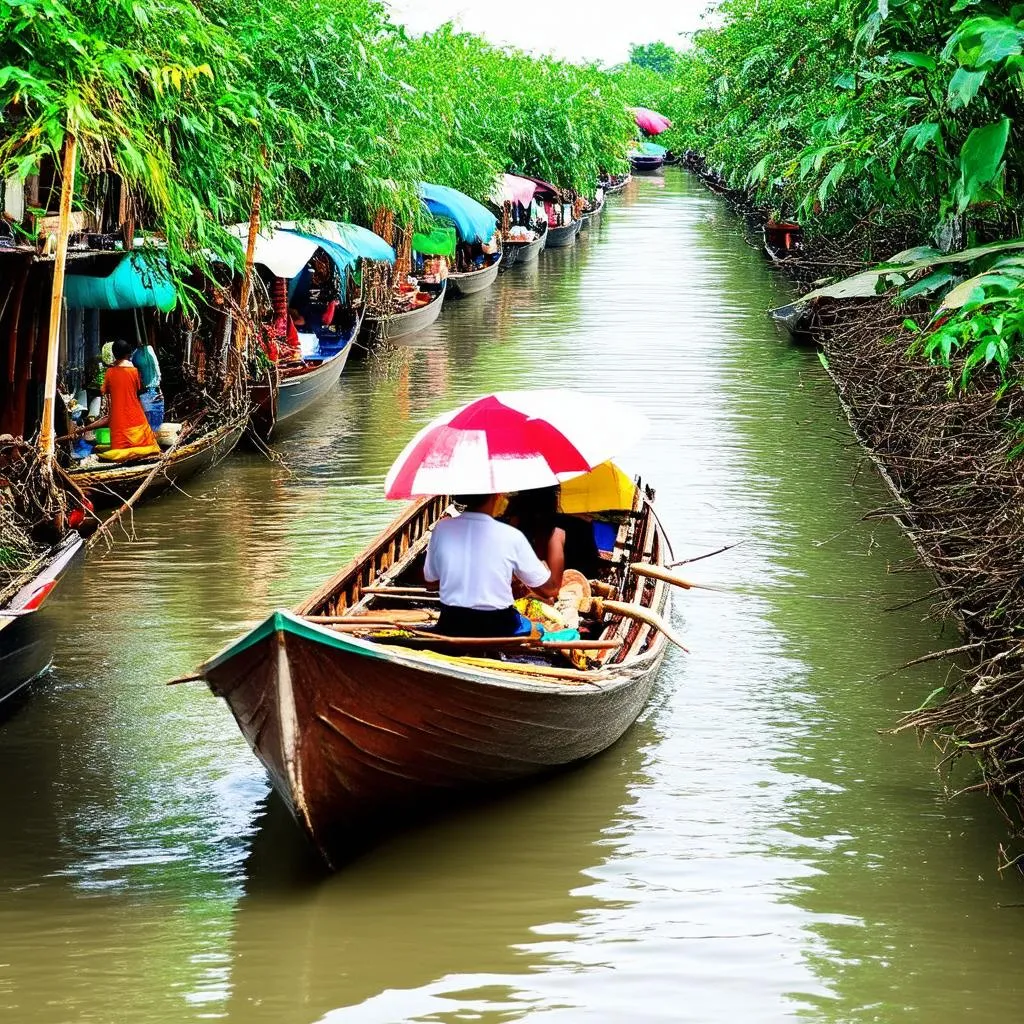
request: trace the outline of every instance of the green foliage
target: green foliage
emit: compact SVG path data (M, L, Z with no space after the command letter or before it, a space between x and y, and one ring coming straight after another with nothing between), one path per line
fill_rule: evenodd
M629 62L633 65L656 73L663 76L670 76L675 72L679 55L669 46L665 42L656 41L644 45L634 44L630 47Z

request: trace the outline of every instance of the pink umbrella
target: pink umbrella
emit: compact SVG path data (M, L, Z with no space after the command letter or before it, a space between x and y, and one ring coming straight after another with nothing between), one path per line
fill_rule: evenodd
M529 206L537 189L536 183L529 179L509 174L504 174L500 183L496 188L494 198L499 202L519 203L525 206Z
M636 123L642 130L651 135L656 135L672 127L672 122L667 117L647 108L637 107L633 109Z
M399 500L428 495L501 493L550 486L588 472L625 448L643 433L647 424L646 417L613 401L563 389L495 393L485 396L433 420L415 436L389 470L385 483L386 498Z

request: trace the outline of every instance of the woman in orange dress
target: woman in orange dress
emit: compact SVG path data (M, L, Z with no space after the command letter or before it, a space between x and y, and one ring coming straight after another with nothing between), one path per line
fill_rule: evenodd
M105 426L110 426L110 449L115 450L132 448L159 449L156 437L149 424L139 398L142 385L139 373L131 361L132 347L126 340L118 339L113 342L112 349L115 361L106 371L101 391L108 401L107 414L88 425L90 429Z

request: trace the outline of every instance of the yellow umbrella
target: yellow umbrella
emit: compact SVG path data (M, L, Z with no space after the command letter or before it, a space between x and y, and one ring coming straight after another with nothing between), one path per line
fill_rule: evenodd
M636 486L633 480L610 460L599 465L589 472L562 483L560 487L560 512L568 514L594 513L604 511L633 509L636 495Z

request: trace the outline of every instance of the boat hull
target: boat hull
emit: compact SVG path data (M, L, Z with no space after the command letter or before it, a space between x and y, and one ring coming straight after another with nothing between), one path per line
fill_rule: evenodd
M538 238L530 242L514 242L506 241L503 246L503 269L535 262L546 245L548 230L545 224L545 230Z
M145 497L150 498L171 487L212 468L230 454L238 444L246 425L247 417L238 417L174 452L163 468L148 485ZM110 507L129 499L153 470L153 461L112 465L101 469L70 470L68 475L86 494L96 507Z
M652 173L661 169L664 164L664 157L660 156L642 156L638 157L630 157L631 166L634 172L643 173Z
M364 321L368 331L378 338L391 340L417 333L431 326L440 315L447 289L447 282L437 297L427 304L417 309L386 317L378 317L367 313Z
M454 295L464 296L480 292L492 286L497 278L502 262L502 255L499 254L498 259L490 265L483 269L466 273L449 273L448 278L448 287Z
M307 372L291 376L282 376L278 384L275 399L272 383L261 384L251 390L250 396L254 409L251 420L251 429L260 438L267 441L292 419L299 416L324 397L336 386L346 364L359 331L358 323L350 337L338 352L325 359L319 366Z
M600 204L590 211L586 212L582 215L580 231L588 231L592 224L596 222L600 217L603 211L605 201L603 197Z
M594 686L511 680L495 672L433 668L405 653L381 657L379 647L305 622L286 612L277 612L252 634L246 650L204 670L212 691L225 699L248 742L266 768L272 785L304 830L330 864L395 819L424 808L447 804L474 792L507 785L588 759L611 746L634 722L648 698L665 647L662 643L630 666L629 672Z
M51 664L55 637L53 629L49 622L45 603L55 587L81 554L83 542L77 534L69 534L67 538L51 552L45 564L11 599L0 612L0 716L11 706L11 698L46 671Z
M605 196L618 193L625 189L631 180L631 175L626 175L621 181L617 182L610 181L603 185Z
M559 248L572 246L575 242L581 228L582 220L576 220L569 225L558 227L549 227L547 234L546 248Z

